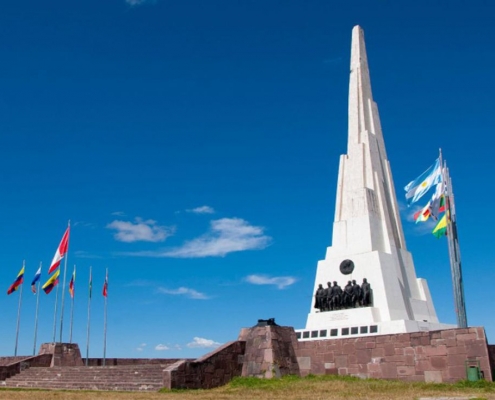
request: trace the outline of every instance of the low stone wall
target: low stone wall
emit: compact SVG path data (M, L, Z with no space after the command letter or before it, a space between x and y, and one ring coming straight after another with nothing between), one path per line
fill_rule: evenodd
M492 374L492 380L494 380L495 378L495 345L488 345L488 350L490 359L490 363Z
M3 366L18 362L31 357L32 356L13 356L11 357L0 357L0 366Z
M164 370L164 387L170 389L205 389L217 387L228 383L233 377L241 375L243 358L245 350L245 341L234 341L225 344L208 354L193 361L182 360L175 363Z
M27 368L34 367L49 367L51 363L52 359L52 355L47 354L30 357L8 357L8 359L16 359L15 361L9 364L0 366L0 381L4 381L6 379L19 373L23 370Z
M157 359L153 358L151 359L129 358L105 358L105 366L122 366L145 365L150 365L163 364L170 365L184 359ZM88 358L88 366L103 366L103 358ZM86 366L86 361L84 357L83 362ZM187 361L191 361L194 359L187 359Z
M359 376L365 378L399 379L406 381L446 382L455 382L466 378L466 370L465 361L469 359L479 361L481 370L486 380L492 380L489 352L484 330L481 326L473 328L374 336L346 339L305 341L298 342L297 354L301 375L314 374L330 374Z

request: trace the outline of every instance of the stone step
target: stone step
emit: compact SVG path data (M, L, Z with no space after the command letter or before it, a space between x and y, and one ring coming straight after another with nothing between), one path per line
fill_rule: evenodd
M140 365L97 367L35 367L29 368L10 378L8 378L2 386L24 388L65 389L72 389L101 390L112 391L116 390L137 391L158 391L163 385L163 371L165 368L160 364L155 364L151 365Z
M140 379L129 379L126 377L115 377L111 379L94 379L90 377L83 377L59 378L49 378L31 377L27 377L23 379L9 379L8 382L16 383L23 382L31 381L54 382L75 382L73 381L82 382L89 382L87 383L96 382L121 382L123 381L133 383L145 382L148 383L159 383L163 381L163 377L154 377L156 378L143 377Z
M69 389L76 390L80 389L91 390L99 390L114 391L118 390L125 391L157 391L162 388L163 384L151 383L131 383L127 382L97 383L73 382L62 382L64 383L41 381L25 381L27 382L6 383L5 387L20 388L30 388L53 389Z

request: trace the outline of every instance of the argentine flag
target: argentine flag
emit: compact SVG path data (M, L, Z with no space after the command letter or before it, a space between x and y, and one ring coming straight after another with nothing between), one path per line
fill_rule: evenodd
M408 205L412 204L418 200L433 186L441 182L442 182L442 172L440 163L440 159L436 159L435 163L431 166L422 174L417 178L406 185L404 189L406 192L406 198Z

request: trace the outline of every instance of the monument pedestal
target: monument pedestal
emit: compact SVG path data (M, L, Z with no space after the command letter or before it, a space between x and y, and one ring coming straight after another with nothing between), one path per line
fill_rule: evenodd
M78 344L74 343L45 343L41 345L38 355L49 354L53 355L52 361L50 367L70 366L84 366Z

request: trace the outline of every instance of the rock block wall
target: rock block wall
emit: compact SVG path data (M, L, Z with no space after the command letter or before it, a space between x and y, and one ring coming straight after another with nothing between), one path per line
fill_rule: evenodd
M238 340L246 342L246 348L244 356L242 371L242 376L253 376L263 378L279 377L290 374L299 375L299 367L295 350L297 346L297 340L295 332L292 327L285 327L274 325L269 325L265 326L258 326L242 329Z
M51 363L52 359L52 355L48 354L29 357L7 357L3 360L5 365L0 365L0 382L19 373L23 370L30 367L49 367ZM7 363L8 359L10 359L11 363Z
M484 330L482 327L460 329L374 336L346 339L307 341L300 341L296 350L301 375L314 374L324 374L353 375L365 378L398 379L406 381L451 382L466 379L465 361L469 359L479 361L481 370L487 380L491 381L492 377L488 347Z
M205 389L217 387L228 383L233 377L241 375L242 367L243 355L245 351L245 342L241 341L234 341L225 344L208 354L193 361L183 360L177 362L168 367L164 371L164 387L171 389Z
M40 348L39 355L48 354L53 355L51 367L58 366L56 367L65 366L84 366L81 356L80 350L77 344L73 343L43 343Z

